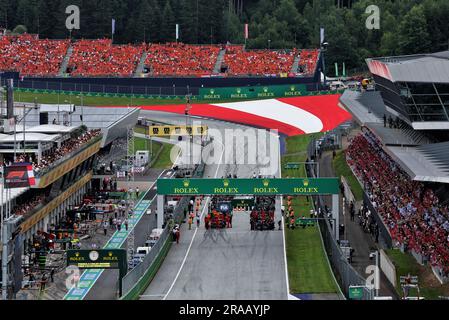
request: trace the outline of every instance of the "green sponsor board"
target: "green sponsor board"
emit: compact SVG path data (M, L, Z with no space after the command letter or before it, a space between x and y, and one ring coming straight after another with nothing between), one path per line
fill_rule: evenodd
M262 86L236 87L214 88L200 88L199 94L202 99L210 100L233 99L267 98L309 95L305 85L299 84L301 85L284 85Z
M316 219L310 218L309 218L300 217L295 220L295 224L298 226L315 226L315 224L317 221Z
M300 169L301 164L299 163L288 163L284 165L284 168L287 169Z
M339 185L338 178L319 178L317 179L159 179L157 182L157 190L159 195L276 195L280 194L285 195L306 195L329 194L339 194Z
M246 199L240 199L234 198L231 203L233 208L240 207L250 207L254 206L254 198Z
M363 295L364 287L362 286L350 286L349 289L349 299L354 300L361 300L363 299Z
M124 272L126 272L127 267L126 250L122 249L103 249L99 250L67 250L67 266L73 265L81 269L119 269Z

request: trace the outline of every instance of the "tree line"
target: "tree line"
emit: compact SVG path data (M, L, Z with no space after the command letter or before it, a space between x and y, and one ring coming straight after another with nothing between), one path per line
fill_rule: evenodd
M364 68L366 57L420 53L447 50L449 46L449 1L445 0L253 0L54 0L0 0L0 26L11 30L22 24L29 33L38 33L41 38L69 38L69 31L64 27L67 16L65 10L68 5L77 5L80 9L80 30L72 31L72 37L78 39L111 37L111 20L116 19L116 31L114 37L116 43L164 42L175 41L175 25L180 24L179 42L199 44L234 43L245 43L244 34L244 24L249 23L249 38L246 42L248 48L317 48L320 44L320 27L324 27L326 36L328 69L333 68L333 62L345 63L348 69ZM365 23L370 14L365 12L367 7L374 4L380 8L380 29L367 30ZM21 26L18 30L25 31Z

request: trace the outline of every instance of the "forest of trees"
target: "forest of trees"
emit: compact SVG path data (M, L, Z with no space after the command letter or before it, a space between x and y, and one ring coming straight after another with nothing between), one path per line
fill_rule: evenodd
M449 45L449 0L241 0L63 0L0 0L0 27L12 30L19 25L25 26L28 33L38 33L41 38L68 38L69 33L65 26L66 15L65 10L68 5L78 5L81 12L81 29L73 31L72 38L92 38L111 37L111 21L113 17L116 21L116 32L114 38L116 43L159 42L175 41L175 24L180 24L180 41L187 43L244 43L244 24L249 23L250 37L247 42L247 48L302 48L319 47L319 30L321 25L326 31L326 40L329 44L327 52L328 66L332 66L334 62L345 63L349 69L364 67L364 59L371 56L409 54L447 50ZM380 7L380 30L368 30L365 25L365 21L369 15L365 13L366 8L374 3Z

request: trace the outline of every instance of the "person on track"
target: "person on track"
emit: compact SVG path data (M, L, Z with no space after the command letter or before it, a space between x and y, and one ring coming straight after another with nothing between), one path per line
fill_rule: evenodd
M209 230L210 225L210 221L211 217L209 213L205 218L205 226L206 230Z
M179 244L180 236L180 231L179 227L177 228L176 229L175 236L177 244Z
M107 236L108 225L107 221L104 221L103 225L104 235Z

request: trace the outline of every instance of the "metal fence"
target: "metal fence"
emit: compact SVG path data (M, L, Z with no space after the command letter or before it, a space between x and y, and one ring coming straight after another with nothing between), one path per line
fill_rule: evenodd
M379 235L380 233L379 242L386 248L392 248L393 244L392 238L387 226L385 224L383 220L376 209L375 209L370 200L366 192L363 192L364 204L364 206L367 206L375 220L375 221L379 227Z
M133 289L133 288L144 275L145 273L151 266L160 253L166 242L171 234L170 230L166 227L161 235L161 236L151 249L149 253L146 255L144 260L140 263L125 276L122 280L122 288L124 295Z
M146 273L153 265L166 244L167 241L171 241L171 237L172 226L169 222L165 227L163 232L161 236L154 245L149 253L145 256L144 260L129 272L127 274L122 280L122 286L123 294L125 295L131 291L139 282ZM182 197L179 201L173 213L173 219L175 223L180 223L183 217L184 209L188 206L190 198L188 197ZM193 177L198 178L202 176L204 171L204 165L199 165L195 170Z
M62 91L95 94L124 94L142 96L159 96L163 97L168 96L184 96L190 94L195 95L199 95L199 87L179 86L162 86L158 87L150 86L132 86L134 85L127 86L99 84L85 83L75 83L67 82L23 80L24 81L15 81L15 88L22 89L57 91ZM2 79L2 86L6 86L6 79Z
M365 286L367 281L352 267L335 238L335 233L328 219L319 219L319 226L325 249L331 265L334 274L345 296L349 297L349 286ZM314 197L314 201L317 205L316 209L321 208L321 218L325 218L325 202L323 196ZM307 176L311 177L317 177L316 166L309 165L306 165ZM363 300L372 300L374 296L374 291L370 289L365 288L363 292ZM309 152L309 157L313 156L314 148L309 145L308 152Z
M319 225L323 241L333 272L342 290L347 298L349 295L349 286L366 286L366 280L352 267L336 240L335 241L334 233L328 219L319 219ZM363 294L363 300L372 300L374 295L373 290L365 288ZM321 208L321 212L324 212L324 203L322 197L318 197L317 202Z

